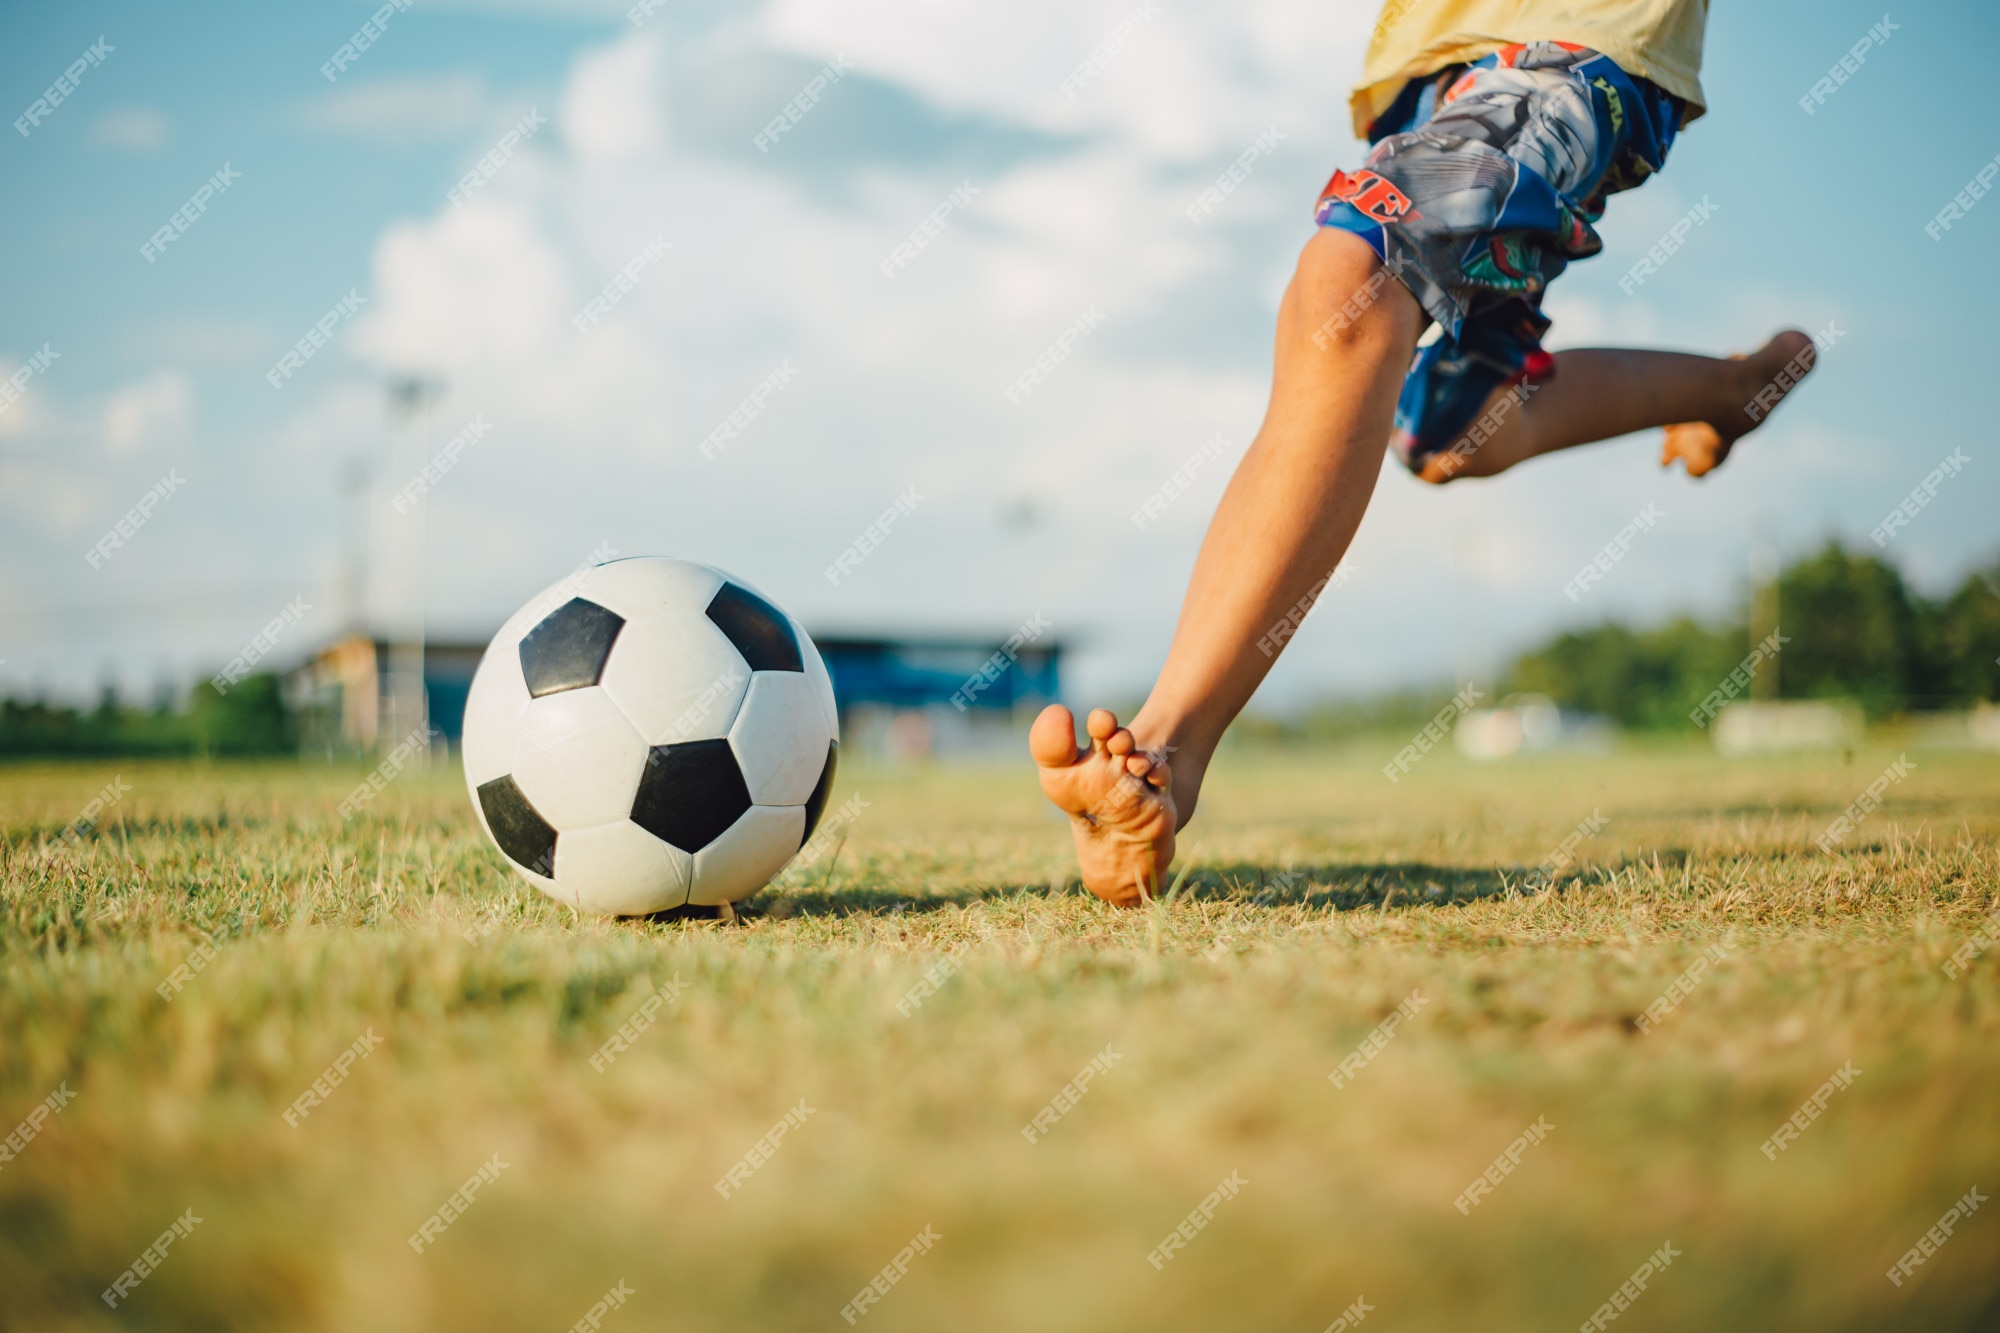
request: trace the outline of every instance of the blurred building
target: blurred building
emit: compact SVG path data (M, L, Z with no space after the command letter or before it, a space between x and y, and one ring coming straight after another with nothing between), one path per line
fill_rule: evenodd
M1862 740L1864 715L1857 704L1844 700L1816 700L1810 701L1732 702L1720 710L1709 730L1717 752L1730 756L1796 751L1850 748Z
M971 757L1016 749L1022 729L1038 709L1060 698L1060 665L1064 646L1052 638L1010 648L1010 641L972 636L875 637L832 635L814 638L828 667L840 712L843 746L852 752L892 758Z
M1496 708L1471 710L1461 714L1454 728L1454 741L1459 751L1476 760L1498 760L1517 754L1565 750L1601 754L1611 751L1618 731L1612 720L1598 715L1559 707L1544 695L1520 694L1503 699Z
M283 677L285 699L298 717L304 752L370 751L395 745L405 729L397 724L392 688L393 652L390 640L356 633L330 643ZM462 734L464 711L471 680L487 645L483 641L433 641L425 644L422 665L424 708L435 739L456 749Z
M1011 746L1026 717L1059 697L1062 645L1053 639L1009 647L1009 639L971 636L831 636L814 638L830 673L841 718L843 744L851 751L906 758L975 753ZM306 752L369 751L400 741L391 687L395 656L389 640L357 633L330 643L284 677L284 696L299 718ZM469 686L487 644L483 641L429 641L422 658L423 693L429 723L438 739L455 750L459 746Z

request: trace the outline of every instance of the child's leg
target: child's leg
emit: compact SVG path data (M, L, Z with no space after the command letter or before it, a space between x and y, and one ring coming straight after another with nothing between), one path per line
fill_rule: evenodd
M1810 337L1789 329L1746 357L1721 359L1670 352L1617 349L1587 349L1556 353L1556 374L1534 388L1518 410L1500 417L1498 428L1479 445L1464 444L1429 455L1419 474L1427 482L1494 475L1530 457L1653 427L1668 428L1662 465L1681 457L1691 476L1700 476L1720 463L1736 440L1756 427L1814 359ZM1780 376L1796 359L1799 368Z
M1226 490L1202 546L1165 665L1146 703L1125 731L1108 711L1098 710L1088 719L1092 746L1078 754L1072 715L1059 705L1043 711L1030 742L1047 796L1071 816L1085 885L1109 901L1135 903L1158 882L1172 858L1174 832L1190 813L1213 748L1275 662L1276 650L1260 651L1258 644L1339 562L1357 528L1376 483L1401 381L1427 317L1401 282L1379 282L1371 305L1321 347L1313 339L1381 267L1368 243L1346 232L1322 228L1305 247L1279 313L1273 388L1267 416Z

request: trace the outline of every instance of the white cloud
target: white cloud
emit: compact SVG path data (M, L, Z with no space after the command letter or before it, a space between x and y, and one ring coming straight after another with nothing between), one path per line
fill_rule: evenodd
M765 27L773 44L816 60L844 54L866 73L910 89L937 106L1049 130L1106 134L1126 150L1163 161L1186 162L1245 145L1274 120L1291 130L1332 123L1344 141L1347 77L1359 69L1367 28L1330 4L1292 4L1191 9L1114 0L965 8L940 1L890 7L863 0L774 0ZM1099 50L1109 51L1101 70L1064 91L1063 83ZM1115 34L1128 19L1136 23L1120 42Z
M814 624L1010 627L1038 609L1087 642L1072 687L1132 692L1155 670L1226 465L1220 463L1144 534L1129 526L1131 509L1217 430L1245 446L1264 407L1273 312L1327 171L1360 160L1345 107L1372 11L1308 0L1194 8L1165 5L1074 98L1060 85L1142 0L976 7L936 0L771 0L734 9L664 4L635 30L625 0L437 0L468 72L391 76L394 60L356 70L276 130L309 157L335 136L444 139L458 155L424 212L377 223L368 303L305 374L274 395L260 373L319 308L243 306L239 317L97 312L131 367L77 380L62 361L0 419L0 497L15 567L83 567L79 550L172 465L195 483L145 534L148 552L104 577L322 567L340 547L336 477L363 456L384 495L408 477L383 400L384 377L416 370L449 382L434 425L440 442L478 413L494 426L428 500L433 616L460 628L489 624L599 543L710 559L755 580ZM1868 369L1923 336L1921 292L1890 308L1870 298L1819 376L1707 482L1659 476L1652 437L1568 452L1497 480L1430 489L1389 468L1354 551L1361 568L1282 662L1269 695L1435 680L1481 655L1599 615L1652 616L1729 597L1753 531L1793 551L1834 531L1866 532L1963 404L1920 394L1916 433L1881 426ZM1752 225L1762 158L1691 160L1611 204L1605 256L1574 267L1550 297L1556 342L1751 347L1781 321L1818 328L1844 290L1794 245L1766 267ZM475 10L537 17L508 27L563 51L590 33L559 91L497 96ZM1584 608L1563 599L1560 585L1651 494L1672 516ZM1705 168L1720 206L1659 279L1627 298L1616 279L1699 196ZM928 498L854 578L834 589L819 572L896 493L913 484ZM749 139L815 69L840 54L857 67L768 157ZM533 101L551 119L462 210L442 193ZM1108 317L1028 400L1010 406L1005 386L1091 303ZM782 359L799 374L725 454L706 461L697 446ZM587 336L569 320L646 242L663 233L674 246ZM1182 210L1272 125L1288 137L1204 226ZM982 192L892 281L875 266L968 175ZM99 140L138 148L178 129L122 112ZM314 248L315 282L338 294L351 282L345 244ZM375 159L321 152L342 194ZM1986 544L1941 501L1925 530ZM1001 518L1024 498L1043 516L1030 533ZM255 241L217 288L262 269Z
M0 441L36 439L42 433L46 415L45 392L36 377L30 377L21 387L20 395L9 404L0 405ZM23 367L22 359L0 359L0 383L8 382Z
M579 58L566 87L557 119L568 147L582 162L616 164L653 156L664 146L666 136L661 38L651 34L632 37Z
M1305 63L1313 33L1353 36L1310 15L1292 33L1162 12L1072 107L1056 85L1126 10L1076 17L1063 8L978 18L904 11L895 21L835 6L838 33L816 46L817 18L780 7L770 28L816 64L842 53L937 109L1088 130L1091 137L973 175L980 192L893 282L876 266L967 173L864 161L841 199L824 198L790 165L674 147L664 114L671 49L649 27L577 57L552 119L559 134L509 165L471 205L389 228L376 245L372 302L353 334L354 351L384 372L425 368L452 385L440 425L482 410L496 433L434 498L434 606L484 606L496 617L595 542L688 554L738 570L817 623L1006 625L1039 607L1079 627L1106 615L1098 580L1130 562L1133 509L1216 430L1246 446L1266 392L1261 368L1162 360L1154 328L1181 315L1189 282L1230 269L1253 215L1231 228L1191 226L1182 211L1202 183L1277 117L1308 119L1272 62ZM1133 627L1171 623L1186 568L1227 470L1219 465L1143 543L1161 564L1111 616ZM820 571L893 496L914 484L926 501L857 575L834 589ZM696 446L783 357L799 377L722 457L705 461ZM664 232L674 248L586 335L569 320L647 241ZM1089 305L1107 318L1021 406L1004 390ZM995 505L1026 494L1052 519L1030 539L1000 526ZM1140 672L1149 637L1120 635L1104 657L1118 672ZM1342 93L1315 70L1307 94L1337 106ZM1215 124L1201 109L1242 104Z
M126 457L160 444L179 443L192 416L194 397L192 387L187 378L175 371L162 371L115 389L106 402L103 419L104 439L112 457Z
M664 109L678 59L715 42L651 25L579 55L555 104L554 133L518 155L470 205L388 227L375 246L373 292L351 346L377 372L429 371L451 384L439 430L482 412L495 431L431 498L433 611L461 624L500 616L596 544L690 555L737 570L817 625L1009 625L1035 610L1095 639L1079 683L1129 689L1153 670L1226 467L1220 463L1154 528L1135 534L1128 514L1215 431L1247 445L1267 389L1268 310L1289 271L1322 170L1360 155L1345 129L1346 80L1366 33L1311 4L1266 5L1249 14L1163 11L1073 100L1058 85L1132 6L981 11L919 3L887 12L849 0L775 0L760 31L807 69L843 54L857 70L825 97L880 100L886 82L948 124L963 116L1068 135L967 172L936 156L845 156L837 192L796 159L815 150L808 125L775 156L674 141ZM1274 676L1273 695L1435 680L1580 613L1559 592L1578 565L1663 484L1642 441L1439 492L1391 471L1355 552L1369 572ZM1560 288L1549 304L1564 341L1647 342L1672 321L1599 285ZM1273 123L1290 138L1216 225L1193 227L1182 212L1202 184ZM1630 557L1602 610L1669 598L1692 570L1678 526ZM1734 491L1710 487L1700 501L1671 490L1709 584L1733 566ZM820 571L897 494L914 485L926 499L854 577L833 588ZM782 359L798 376L722 455L708 461L697 446ZM1090 305L1107 317L1024 403L1009 405L1005 387ZM980 191L894 280L876 266L968 173ZM585 335L569 319L656 235L674 247ZM1264 326L1201 351L1199 320L1220 300ZM998 508L1029 496L1049 521L1027 536L1004 526Z
M356 349L385 366L469 375L483 365L504 376L527 368L546 347L553 330L564 327L577 300L565 266L526 205L495 193L457 209L447 209L427 222L395 224L377 242L373 307L359 322Z

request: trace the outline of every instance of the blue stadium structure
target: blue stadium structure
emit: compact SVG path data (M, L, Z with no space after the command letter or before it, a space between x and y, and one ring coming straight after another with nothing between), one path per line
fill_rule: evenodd
M885 748L904 755L926 754L935 749L977 748L968 737L990 737L1060 696L1060 666L1064 645L1050 637L1012 647L1005 637L857 635L813 636L831 676L844 732L853 729L865 748ZM356 634L328 645L286 677L287 695L304 719L307 749L371 750L400 740L389 717L391 650L386 640ZM439 738L456 750L461 734L467 691L485 646L482 642L440 641L426 644L423 671L428 720Z

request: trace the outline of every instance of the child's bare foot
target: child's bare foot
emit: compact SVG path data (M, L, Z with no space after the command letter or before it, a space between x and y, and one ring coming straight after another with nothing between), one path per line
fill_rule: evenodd
M1091 747L1078 751L1072 713L1062 705L1051 705L1040 714L1031 731L1030 744L1045 795L1071 818L1083 883L1093 894L1116 905L1135 906L1158 891L1173 857L1177 810L1169 792L1170 774L1163 757L1141 752L1131 732L1119 726L1112 712L1097 708L1087 718Z
M1676 459L1682 460L1689 477L1700 477L1722 464L1736 441L1767 419L1770 411L1813 367L1817 355L1811 337L1798 330L1784 330L1773 337L1763 348L1747 356L1739 354L1730 359L1745 363L1744 406L1724 414L1718 421L1687 423L1665 426L1661 465L1669 468ZM1800 363L1781 382L1779 376L1796 358Z

